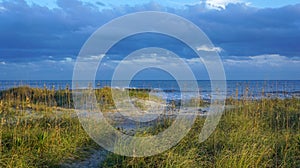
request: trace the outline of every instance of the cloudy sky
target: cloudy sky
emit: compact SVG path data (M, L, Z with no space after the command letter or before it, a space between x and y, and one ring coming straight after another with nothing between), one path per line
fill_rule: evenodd
M272 79L279 80L300 80L300 4L298 0L167 0L161 2L154 0L130 0L126 1L114 0L107 1L73 0L46 0L42 1L36 0L0 0L0 79L5 80L47 79L51 80L72 79L74 64L79 51L91 34L104 24L115 18L131 13L143 11L160 11L174 13L191 21L204 31L211 40L222 59L227 79L234 80L244 79L255 80L268 80ZM177 43L167 37L159 37L147 35L141 36L133 36L118 46L113 53L104 56L108 62L97 76L101 79L109 78L113 71L114 55L121 55L131 50L136 49L137 43L149 41L157 46L171 50L180 48ZM206 79L202 64L194 59L188 51L182 49L181 57L191 66L199 79ZM153 69L147 75L156 74Z

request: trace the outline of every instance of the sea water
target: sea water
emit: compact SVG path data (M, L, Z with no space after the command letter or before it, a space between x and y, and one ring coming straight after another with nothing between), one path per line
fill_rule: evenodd
M260 80L230 80L226 82L226 93L217 93L219 94L223 94L228 97L237 98L247 97L252 99L269 98L283 98L300 97L300 80L266 80L268 81ZM196 91L201 98L209 100L212 96L212 94L216 94L217 92L211 88L211 81L207 80L202 80L196 81L199 89L190 90L189 88L190 84L195 81L179 81L184 83L182 88L179 87L178 81L172 80L134 80L130 81L119 81L113 86L122 89L144 89L153 91L153 93L163 97L167 99L181 99L182 94L194 96ZM67 88L72 89L72 80L21 80L2 80L0 83L0 90L5 90L11 88L23 86L28 86L36 88L43 88L59 90L60 89L65 89ZM113 81L107 80L96 80L91 86L95 88L111 87Z

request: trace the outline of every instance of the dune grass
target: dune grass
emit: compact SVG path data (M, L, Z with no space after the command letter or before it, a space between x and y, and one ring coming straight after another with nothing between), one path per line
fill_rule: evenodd
M53 167L57 166L66 159L80 157L85 154L78 150L80 148L84 149L95 145L85 133L77 119L72 118L68 115L64 115L59 118L53 118L50 116L45 116L35 119L23 119L18 117L10 118L2 118L1 125L1 142L0 151L1 155L0 160L0 167Z
M96 147L96 144L90 139L81 126L74 112L71 108L71 99L69 90L63 90L57 91L53 90L24 87L19 87L0 92L0 115L1 119L0 124L0 167L58 167L65 159L74 158L79 158L89 153L84 153L79 150L80 148L85 149L92 147Z
M99 167L300 167L300 100L296 98L284 99L266 99L256 100L242 99L238 100L229 98L226 105L231 105L236 108L226 110L216 130L205 142L199 144L198 137L204 122L205 118L199 117L186 137L181 140L179 144L161 154L149 157L139 158L125 157L110 153L107 158ZM77 118L73 108L72 93L68 88L60 90L43 88L43 89L24 87L19 87L0 92L0 167L59 167L67 160L81 159L89 155L89 149L98 147L85 132ZM96 90L97 101L101 103L101 107L109 109L114 106L110 87ZM142 133L137 132L138 136L146 136L160 132L168 127L172 122L166 120L164 124L160 124ZM135 93L131 91L129 96L142 99L147 99L147 92Z
M231 103L237 107L226 111L221 120L217 128L211 136L204 143L199 143L198 138L200 132L205 118L198 118L193 127L186 137L180 141L180 143L164 153L154 156L142 158L136 158L120 156L114 154L110 154L105 162L100 167L300 167L300 103L299 99L293 98L284 100L278 99L264 99L256 101L235 100Z
M27 86L23 86L0 91L0 167L60 167L63 162L71 160L81 159L89 155L90 148L100 148L86 133L83 128L76 115L72 98L72 92L68 88L56 90L54 86L50 89L46 88L31 88ZM100 106L101 111L109 111L114 105L111 94L111 88L105 87L94 91ZM130 91L130 96L137 98L146 99L149 94L143 91L140 92Z

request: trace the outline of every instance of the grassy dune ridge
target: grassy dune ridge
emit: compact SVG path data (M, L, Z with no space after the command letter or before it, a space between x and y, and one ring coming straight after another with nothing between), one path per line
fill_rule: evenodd
M72 92L68 88L59 90L44 88L31 88L27 86L23 86L0 91L0 167L57 167L66 160L74 160L83 158L90 154L89 152L91 148L95 149L99 148L85 132L80 123L73 108ZM101 111L108 111L114 108L114 104L111 93L111 88L107 87L95 90L95 94L100 105ZM148 98L148 94L144 91L129 91L131 97L142 99Z
M235 107L226 110L217 128L207 141L199 144L198 137L205 119L199 117L188 134L180 143L164 153L152 157L138 158L127 157L109 154L106 160L99 166L104 167L300 167L300 102L299 98L281 99L270 99L250 100L246 98L240 100L229 98L226 103ZM7 90L0 92L0 167L59 167L63 163L69 160L82 159L90 155L89 149L99 148L84 131L73 109L72 93L68 88L59 90L44 88L32 88L24 86ZM115 107L112 97L110 87L94 90L102 111L109 110ZM165 122L142 132L136 132L137 136L146 136L158 133L167 128L171 121L166 120ZM150 96L144 91L128 91L131 98L146 99Z
M77 149L89 148L96 145L88 136L82 128L77 118L74 118L74 112L71 108L71 97L69 90L60 90L58 91L45 89L31 88L25 86L25 87L14 88L0 92L0 115L1 119L0 128L0 167L40 167L44 166L51 167L55 167L66 158L72 157L77 158L81 157L85 153Z
M257 101L236 101L231 103L238 105L243 104L238 108L227 110L223 116L217 128L207 141L203 143L199 143L198 139L204 120L203 118L198 118L192 129L185 138L181 140L179 144L170 150L155 156L143 158L135 158L119 156L114 154L110 154L106 161L100 166L107 167L300 167L300 100L292 98L283 100L277 99L264 99Z

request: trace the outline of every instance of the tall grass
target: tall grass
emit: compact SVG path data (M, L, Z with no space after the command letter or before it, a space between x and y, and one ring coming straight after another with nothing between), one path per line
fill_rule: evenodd
M232 105L236 108L226 110L218 126L212 135L204 143L199 143L198 137L204 122L205 118L198 118L193 127L186 137L180 141L180 143L164 153L150 157L140 158L136 158L119 156L114 154L110 154L106 161L100 166L105 167L223 167L300 167L300 100L295 98L287 99L269 99L253 100L246 98L240 100L228 98L227 103Z
M0 115L1 119L0 128L0 167L53 167L58 166L67 159L81 157L84 153L77 149L81 148L96 147L96 145L85 132L81 126L72 107L71 94L69 89L59 90L43 88L44 89L25 87L14 88L0 92Z
M139 158L126 157L110 154L100 166L105 167L300 167L300 100L296 98L283 99L275 98L263 98L259 100L250 99L252 92L246 89L243 98L238 99L239 91L236 91L236 95L226 100L226 104L235 107L226 110L218 126L212 135L204 143L199 143L199 134L206 118L199 117L186 137L181 140L179 144L161 154L149 157ZM97 148L97 146L84 131L73 109L72 91L67 87L58 90L55 86L48 88L32 88L24 86L0 91L0 167L58 167L67 160L83 158L90 154L86 150L90 148ZM112 99L111 88L106 87L94 90L101 110L109 112L115 105ZM172 124L172 120L165 120L164 124L160 123L146 131L137 132L137 136L146 136L156 134L162 131ZM150 95L146 92L129 91L130 98L148 99ZM192 99L191 104L205 105L204 101L200 99Z
M80 123L68 115L66 115L59 118L53 118L48 116L44 116L40 118L25 120L22 118L17 117L4 119L1 123L1 152L0 167L31 167L56 166L69 157L76 157L81 155L77 148L83 148L89 145L92 145L92 142L81 127Z
M60 166L63 162L74 159L80 159L89 154L89 148L99 148L85 132L76 116L74 109L74 104L72 98L72 93L68 85L62 89L58 89L53 86L50 88L32 88L28 86L22 86L5 90L0 92L0 167L53 167ZM102 111L108 111L115 107L111 93L111 88L105 87L94 91ZM150 96L144 91L129 91L131 97L146 99Z

